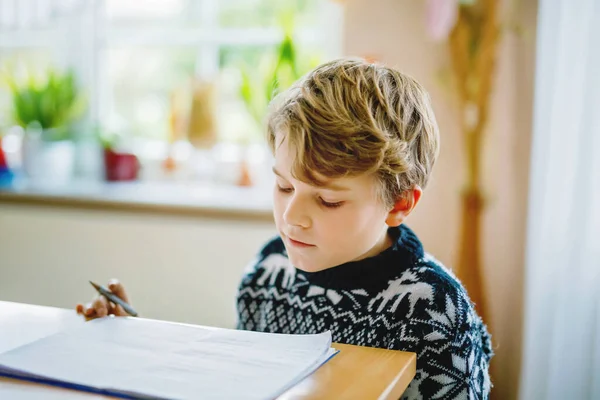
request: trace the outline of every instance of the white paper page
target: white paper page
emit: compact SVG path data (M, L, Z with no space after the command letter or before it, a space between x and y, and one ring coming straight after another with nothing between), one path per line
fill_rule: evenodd
M331 344L331 332L314 335L286 335L208 328L133 318L105 318L90 322L79 328L59 333L0 355L0 365L3 370L7 368L53 379L103 389L115 389L120 392L143 394L153 397L175 399L272 399L313 371L326 361Z

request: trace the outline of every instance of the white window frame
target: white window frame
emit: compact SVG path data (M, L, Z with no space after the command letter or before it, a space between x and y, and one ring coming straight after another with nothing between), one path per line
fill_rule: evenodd
M118 47L159 46L189 46L197 48L196 75L201 78L211 78L218 72L220 47L228 45L273 45L281 41L281 31L276 28L227 28L218 25L219 0L198 0L194 9L201 21L200 28L181 27L109 26L106 16L106 0L0 0L0 49L51 48L57 53L57 62L73 68L90 96L89 109L85 119L87 123L96 124L106 118L110 109L110 86L107 81L107 61L103 55L105 50L118 43ZM319 43L328 59L340 57L342 52L343 15L341 5L331 0L324 0L317 27L313 29L299 29L296 33L300 43ZM52 4L78 10L77 14L55 28L45 28L43 21L52 16Z

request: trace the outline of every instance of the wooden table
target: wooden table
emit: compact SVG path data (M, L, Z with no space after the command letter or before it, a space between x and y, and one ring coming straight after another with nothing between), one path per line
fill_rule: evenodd
M415 374L416 366L416 355L411 353L333 343L333 347L341 351L338 354L307 378L281 396L278 400L303 399L399 399ZM68 328L85 322L71 310L6 302L0 301L0 353ZM80 392L0 378L0 399L23 400L73 400L102 399L107 397Z

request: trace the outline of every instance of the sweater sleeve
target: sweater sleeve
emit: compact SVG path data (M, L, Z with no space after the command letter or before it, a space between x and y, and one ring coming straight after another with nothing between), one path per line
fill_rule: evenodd
M458 332L455 337L447 339L426 338L417 351L417 369L415 377L402 396L402 400L423 399L434 399L455 400L488 399L490 388L489 371L489 359L482 347L478 343L479 339L473 337L477 333L471 332L462 333Z
M401 318L405 322L399 324L400 330L394 330L387 348L417 352L417 369L415 377L403 395L402 400L425 399L460 400L473 399L488 399L491 385L489 375L489 362L492 355L490 337L485 326L477 315L466 293L460 286L452 288L447 286L446 291L431 302L423 302L409 318Z

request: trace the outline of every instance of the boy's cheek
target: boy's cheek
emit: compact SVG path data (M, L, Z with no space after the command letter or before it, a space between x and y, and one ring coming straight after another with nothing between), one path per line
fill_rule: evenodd
M273 214L276 227L280 233L281 223L283 219L283 210L285 209L281 202L277 200L277 198L274 199L273 210Z

